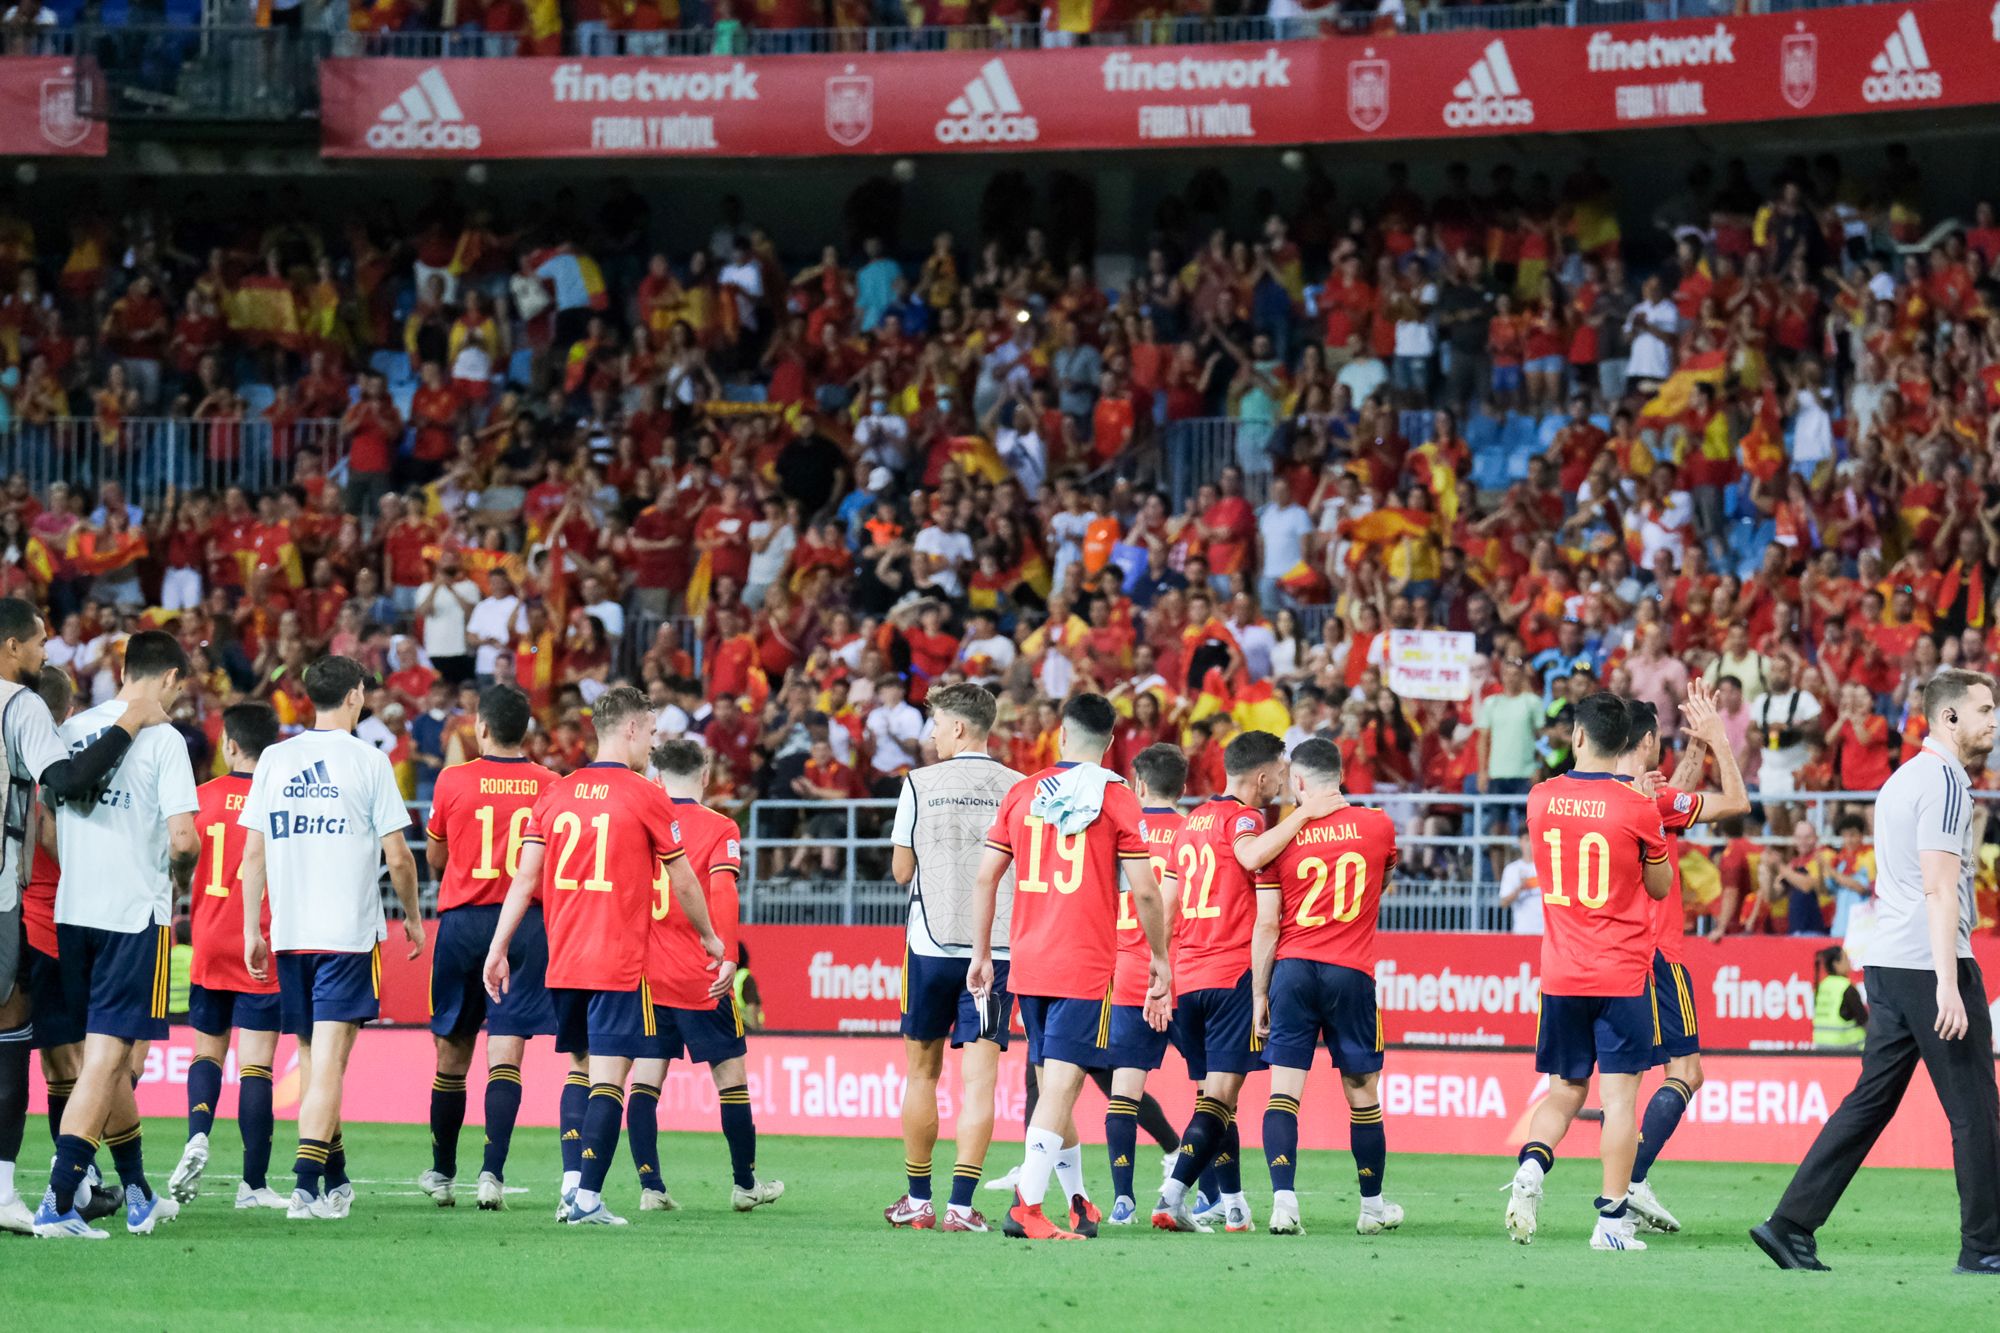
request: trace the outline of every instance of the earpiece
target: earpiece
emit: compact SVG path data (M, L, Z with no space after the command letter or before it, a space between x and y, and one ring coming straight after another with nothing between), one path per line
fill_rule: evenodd
M1955 709L1946 709L1943 714L1945 721L1953 725L1957 725L1959 720L1958 715Z

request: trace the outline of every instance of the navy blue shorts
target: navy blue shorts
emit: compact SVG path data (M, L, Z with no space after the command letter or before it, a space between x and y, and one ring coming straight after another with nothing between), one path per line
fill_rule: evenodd
M29 997L35 1031L34 1048L45 1050L81 1043L85 1038L84 1008L72 1007L65 989L60 961L55 957L45 954L24 941L20 985Z
M321 1022L368 1023L379 1017L381 963L379 946L364 952L288 952L277 955L281 1005L281 1032L309 1040L314 1024Z
M168 1013L170 930L165 926L148 926L130 933L58 923L57 930L59 957L66 1004L74 1013L82 1015L85 1031L132 1041L166 1039L169 1034Z
M1574 1081L1588 1081L1594 1067L1607 1074L1640 1074L1652 1066L1654 1049L1661 1039L1659 1011L1650 978L1643 993L1631 997L1543 995L1537 1026L1535 1067L1538 1072Z
M690 1009L655 1006L655 1019L660 1041L667 1059L685 1058L698 1063L713 1065L746 1055L747 1049L743 1021L733 993L721 997L713 1009Z
M987 1015L965 986L970 959L939 958L916 954L906 948L899 1033L917 1041L933 1041L948 1037L953 1049L984 1038L1006 1049L1011 1025L1012 998L1007 989L1010 964L1005 960L994 960L994 986Z
M1276 962L1270 985L1270 1035L1262 1054L1268 1064L1289 1069L1310 1069L1317 1045L1323 1040L1335 1067L1347 1076L1374 1073L1383 1068L1383 1039L1373 975L1353 968L1330 963L1294 958Z
M1143 1005L1114 1005L1112 1009L1109 1051L1105 1066L1114 1069L1134 1068L1150 1071L1160 1069L1168 1044L1174 1040L1174 1025L1170 1023L1167 1031L1156 1031L1146 1022Z
M612 992L549 988L555 1020L556 1050L560 1053L635 1059L671 1058L663 1042L649 988L643 982L632 991Z
M279 1032L282 1028L282 998L278 993L250 993L208 988L198 984L190 984L188 1021L195 1031L207 1035L225 1037L234 1029L263 1032Z
M1246 1074L1265 1067L1260 1043L1253 1030L1253 999L1250 973L1246 970L1233 987L1193 990L1177 997L1173 1025L1192 1078L1203 1079L1211 1072Z
M1054 1059L1088 1069L1108 1067L1112 1006L1108 994L1095 999L1017 995L1028 1043L1029 1062L1035 1066Z
M545 983L547 940L541 907L531 905L510 942L508 952L510 975L508 990L498 1003L491 1003L484 988L483 969L501 911L499 904L463 906L447 910L438 917L430 982L431 1032L437 1036L470 1040L483 1026L490 1035L523 1038L555 1033L555 1016Z
M1670 1059L1698 1053L1700 1049L1697 1014L1693 989L1685 965L1668 962L1657 949L1654 956L1654 988L1658 998L1660 1038L1653 1053L1653 1064L1664 1064Z

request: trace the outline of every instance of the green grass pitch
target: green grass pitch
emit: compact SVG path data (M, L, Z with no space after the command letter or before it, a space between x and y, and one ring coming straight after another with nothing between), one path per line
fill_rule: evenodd
M662 1326L676 1329L1161 1328L1174 1323L1255 1329L1672 1327L1725 1320L1739 1329L1831 1328L1870 1311L1900 1327L1991 1327L1999 1289L1952 1273L1957 1203L1949 1172L1865 1171L1821 1238L1831 1275L1780 1274L1744 1236L1782 1190L1787 1167L1665 1163L1654 1182L1688 1229L1640 1254L1596 1254L1587 1249L1597 1165L1580 1157L1558 1161L1533 1246L1513 1246L1499 1227L1509 1161L1393 1154L1388 1192L1409 1210L1402 1232L1368 1239L1354 1235L1355 1187L1346 1153L1303 1153L1299 1187L1308 1236L1177 1236L1109 1228L1097 1242L1030 1245L1000 1237L890 1231L880 1212L901 1190L901 1146L893 1141L765 1137L759 1170L787 1181L785 1199L750 1216L729 1212L725 1150L718 1134L664 1134L664 1172L682 1212L638 1215L629 1159L621 1153L607 1195L631 1226L570 1232L552 1221L558 1158L552 1131L524 1128L515 1141L509 1212L483 1215L469 1201L443 1212L415 1191L414 1176L430 1164L423 1126L351 1126L345 1132L360 1197L347 1223L288 1222L280 1213L233 1211L236 1132L223 1121L202 1197L155 1237L61 1244L0 1235L0 1285L22 1329L79 1321L106 1328L461 1328ZM147 1123L151 1179L164 1185L183 1136L178 1122ZM1269 1210L1260 1154L1245 1162L1259 1222ZM462 1184L476 1176L480 1130L468 1127L461 1154ZM1096 1193L1109 1183L1099 1148L1085 1164ZM995 1174L1017 1161L1018 1144L994 1145ZM22 1163L25 1194L42 1144L31 1137ZM997 1222L1002 1195L981 1189L977 1205ZM289 1165L290 1126L280 1125L276 1166ZM1142 1148L1141 1186L1156 1179L1157 1156ZM938 1187L948 1188L949 1148L940 1144Z

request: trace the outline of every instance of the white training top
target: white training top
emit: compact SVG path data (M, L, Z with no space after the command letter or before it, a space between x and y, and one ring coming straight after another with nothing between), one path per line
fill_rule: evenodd
M907 918L907 943L911 953L927 957L970 958L972 954L973 899L979 865L985 853L986 839L1004 796L1022 776L985 753L961 753L944 762L911 770L901 789L892 828L892 844L913 851L917 860ZM1007 960L1015 875L1011 866L1001 880L990 941L992 958Z
M1866 946L1866 966L1930 971L1933 966L1920 857L1922 851L1947 851L1960 857L1956 957L1971 958L1970 935L1976 918L1974 822L1968 774L1962 764L1927 740L1920 752L1898 767L1881 789L1876 802L1876 927Z
M56 923L130 933L171 922L172 888L168 870L168 818L198 810L194 773L184 739L173 727L161 725L141 731L99 790L94 803L63 801L55 817L61 872L54 912ZM119 721L129 705L116 699L72 716L57 732L71 755L78 754Z
M27 863L22 854L29 812L41 774L67 755L47 707L36 691L10 681L0 681L0 747L4 747L8 782L4 814L4 836L0 836L0 914L11 912L18 906Z
M404 830L411 821L388 757L350 733L313 729L279 743L261 755L238 823L263 835L273 951L367 952L387 935L380 888L382 838Z

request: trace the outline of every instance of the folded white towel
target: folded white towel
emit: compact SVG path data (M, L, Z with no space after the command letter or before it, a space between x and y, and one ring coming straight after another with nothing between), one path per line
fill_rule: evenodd
M1060 834L1069 835L1081 833L1095 821L1102 810L1107 786L1124 780L1110 770L1097 764L1078 763L1051 774L1039 781L1030 805L1029 814L1056 826Z

